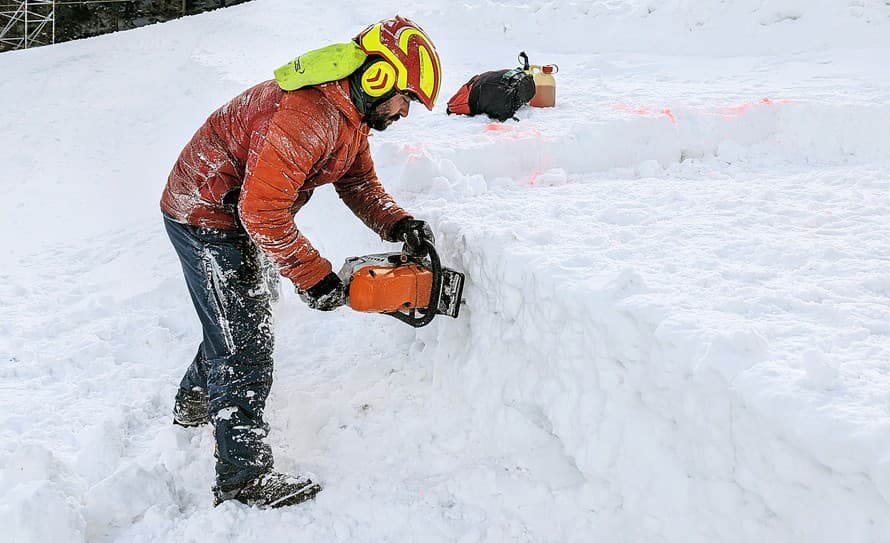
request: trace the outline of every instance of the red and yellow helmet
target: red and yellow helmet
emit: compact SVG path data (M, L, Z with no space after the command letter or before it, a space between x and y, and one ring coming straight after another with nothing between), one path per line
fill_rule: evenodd
M394 89L398 91L411 93L430 110L432 110L440 89L441 79L441 64L434 45L423 30L415 23L399 15L371 25L360 33L355 40L365 53L383 58L366 69L362 77L362 89L371 96L379 97Z

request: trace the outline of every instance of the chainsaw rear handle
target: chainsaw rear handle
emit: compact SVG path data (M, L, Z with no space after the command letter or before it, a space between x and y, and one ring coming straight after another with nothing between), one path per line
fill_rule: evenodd
M437 313L442 282L442 272L441 263L438 255L432 242L425 239L423 240L430 262L430 266L432 274L432 286L428 306L425 308L418 309L424 314L419 318L415 316L415 309L411 309L410 313L394 312L384 313L416 328L424 327L431 322Z

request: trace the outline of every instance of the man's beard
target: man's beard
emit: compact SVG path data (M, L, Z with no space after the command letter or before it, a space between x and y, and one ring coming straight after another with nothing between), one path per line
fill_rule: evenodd
M366 113L363 120L370 128L379 131L383 131L393 122L401 118L402 116L397 113L393 115L386 115L380 112L377 107L374 107Z

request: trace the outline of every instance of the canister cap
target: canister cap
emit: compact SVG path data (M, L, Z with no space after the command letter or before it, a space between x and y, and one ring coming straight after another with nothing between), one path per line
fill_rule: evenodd
M558 69L555 65L545 65L541 67L542 71L542 72L546 74L550 74L554 73L559 70Z

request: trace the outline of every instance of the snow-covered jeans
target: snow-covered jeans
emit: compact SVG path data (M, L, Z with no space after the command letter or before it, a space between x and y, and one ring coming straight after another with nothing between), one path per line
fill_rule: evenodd
M263 422L263 410L272 382L273 335L270 302L270 291L265 280L261 258L256 247L243 229L233 231L196 227L175 222L165 215L164 220L167 232L180 260L190 295L203 328L203 340L179 387L187 390L205 389L209 398L210 420L214 427L217 483L222 488L237 487L271 467L273 461L270 447L264 440L268 433L268 425Z

